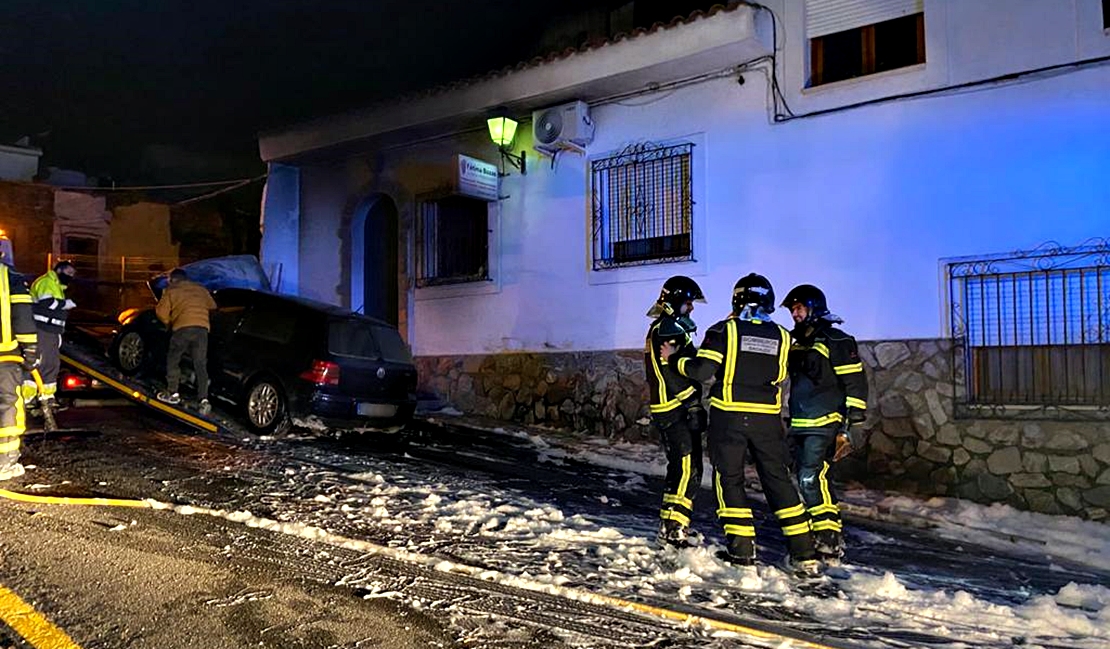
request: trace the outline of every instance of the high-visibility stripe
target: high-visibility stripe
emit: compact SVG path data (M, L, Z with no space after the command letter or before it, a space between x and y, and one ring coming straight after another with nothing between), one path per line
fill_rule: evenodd
M801 523L781 527L784 536L795 536L811 532L811 525L808 520Z
M753 513L751 508L737 508L721 507L716 512L717 517L748 518L753 518Z
M867 404L864 400L854 397L846 397L846 406L863 410L867 410Z
M826 477L830 466L827 462L823 462L823 467L818 477L823 504L827 506L836 506L833 502L828 482Z
M850 364L846 365L834 366L834 372L838 375L842 375L863 372L863 365L861 361L860 363Z
M662 413L671 411L681 406L681 402L677 399L673 399L665 403L657 404L653 404L649 406L650 413Z
M711 360L720 363L724 360L724 355L714 350L702 348L697 351L697 356Z
M668 403L664 378L659 365L658 350L651 349L650 356L652 360L652 367L658 383L658 404L662 405ZM657 323L653 328L648 337L649 340L648 345L652 345L653 333L659 328ZM653 409L652 412L658 412Z
M663 501L665 503L681 505L689 509L693 509L693 501L690 499L679 495L671 494L664 494Z
M8 351L15 348L15 341L12 334L11 324L11 303L8 298L12 297L10 289L9 271L6 265L0 268L0 342L3 346L3 351Z
M714 469L714 478L715 490L718 501L718 510L727 508L723 494L723 490L720 479L720 474Z
M18 437L24 433L24 427L17 425L8 426L0 428L0 438L9 437Z
M692 503L689 499L685 498L692 473L692 458L691 454L687 454L682 457L681 466L682 472L678 488L678 495L682 496L686 506L692 509Z
M839 507L834 504L822 504L808 509L809 514L815 517L827 513L839 513Z
M0 355L0 362L13 362L22 363L24 359L19 355Z
M771 404L766 404L750 402L738 402L726 401L720 398L715 397L711 397L709 401L710 405L720 410L731 412L745 412L761 414L779 414L782 409L781 403Z
M725 533L737 536L750 537L755 537L756 534L754 526L739 525L731 524L727 524L723 526Z
M0 442L0 454L4 454L13 452L19 450L20 446L20 437L10 438L10 441Z
M56 626L34 608L8 589L0 585L0 622L14 630L20 636L34 649L81 649L63 630Z
M816 351L822 355L826 358L830 358L830 353L828 347L822 343L817 342L813 344L811 348Z
M723 381L721 400L727 403L733 402L732 396L733 392L732 386L734 381L737 362L737 329L735 319L729 319L726 324L726 355L724 363L725 369Z
M689 517L681 513L674 510L665 509L661 511L661 519L666 520L672 520L677 522L684 526L689 526L691 522Z
M778 390L775 401L781 405L781 385L787 377L788 369L788 361L790 346L790 333L783 328L779 327L782 338L782 343L779 354L779 374L776 381L776 386Z
M823 531L830 530L840 532L844 529L841 522L834 520L821 520L819 521L813 521L811 525L813 531Z
M821 427L826 426L843 421L843 416L839 413L830 413L830 414L817 418L812 419L792 418L790 423L791 427L800 428L804 428Z
M805 514L805 506L800 503L796 505L773 512L777 518L782 519Z
M681 392L676 395L676 398L683 401L691 396L695 393L695 387L691 385L687 388Z
M33 304L30 294L17 294L10 296L10 302L13 304Z
M16 334L15 338L17 342L24 344L37 344L38 340L37 333L32 333L28 334Z

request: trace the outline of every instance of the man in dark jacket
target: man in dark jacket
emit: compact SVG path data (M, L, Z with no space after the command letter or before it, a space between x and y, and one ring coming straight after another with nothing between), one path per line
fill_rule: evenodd
M866 418L868 386L855 339L833 325L843 322L829 311L824 293L814 285L795 286L781 304L790 309L795 325L788 365L791 379L790 404L790 431L799 486L811 517L818 557L827 562L838 561L843 554L842 523L834 489L827 475L836 450L838 434L849 439L850 424L861 422ZM850 442L852 446L860 446L859 439Z
M209 312L217 307L207 288L188 280L186 272L179 268L170 272L168 285L156 307L156 315L172 332L167 355L167 390L156 395L159 400L171 404L178 404L181 400L178 390L181 374L180 363L185 352L189 351L197 381L197 392L201 412L205 414L211 409L208 399L209 378L207 371L207 358L208 336L210 328Z
M682 376L704 381L714 376L717 380L711 388L708 442L718 500L717 516L724 526L726 549L722 557L738 565L752 565L756 558L754 516L747 499L744 481L745 459L751 453L769 506L786 538L791 569L798 574L812 575L818 572L809 517L789 473L781 420L783 383L787 377L786 363L790 345L789 332L769 319L775 305L773 288L766 277L753 273L740 279L734 286L731 315L708 330L695 358L681 358L669 365ZM668 360L674 350L673 345L665 345L662 354Z
M0 333L0 481L10 479L23 474L25 468L19 463L21 438L25 429L24 403L19 393L23 369L30 371L37 367L37 333L33 317L32 302L29 290L24 281L10 272L6 258L0 260L0 294L0 319L4 324Z
M697 327L690 317L696 302L704 302L704 295L696 282L687 276L673 276L664 283L658 299L646 315L654 318L646 337L644 355L645 372L649 390L649 408L653 425L659 431L667 458L667 467L661 512L660 541L678 547L689 545L688 533L696 494L700 487L703 470L702 434L706 429L707 415L701 404L700 383L662 370L666 362L659 357L662 346L670 341L676 349L671 361L694 356L697 351L692 339Z

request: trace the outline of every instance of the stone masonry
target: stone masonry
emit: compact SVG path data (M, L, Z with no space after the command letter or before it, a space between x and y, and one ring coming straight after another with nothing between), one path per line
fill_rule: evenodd
M854 480L870 487L930 495L954 496L984 503L999 502L1038 512L1076 515L1093 520L1107 520L1110 503L1110 420L1033 419L1010 412L980 419L958 407L956 397L963 364L948 339L860 342L860 353L868 372L870 387L867 447L835 466L837 480ZM657 439L649 424L641 351L520 353L447 357L422 357L417 359L422 388L464 412L524 424L549 426L595 436L641 441Z

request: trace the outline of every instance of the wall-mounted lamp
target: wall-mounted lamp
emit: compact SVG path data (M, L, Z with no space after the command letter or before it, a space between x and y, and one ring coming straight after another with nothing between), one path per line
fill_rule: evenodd
M508 116L503 110L498 110L493 117L486 119L491 139L497 146L503 161L507 161L523 175L526 175L526 159L524 149L518 154L511 153L509 149L512 145L518 125L517 121Z

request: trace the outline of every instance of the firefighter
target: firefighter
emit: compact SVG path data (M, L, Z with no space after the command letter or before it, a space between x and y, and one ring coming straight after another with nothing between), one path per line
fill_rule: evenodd
M786 539L791 570L800 575L813 575L819 571L808 515L790 475L781 421L782 401L782 384L787 378L787 361L790 344L789 332L768 317L775 307L773 287L765 277L752 273L740 279L734 286L731 315L708 330L696 357L679 359L668 366L683 376L702 381L717 377L710 394L708 440L709 452L714 471L714 486L718 501L717 515L724 528L727 545L722 557L738 565L753 565L756 558L754 517L746 495L744 481L745 458L751 453L770 509L774 514ZM673 345L664 345L663 356L668 359L674 351Z
M855 339L835 326L844 321L829 311L824 293L817 286L802 284L791 290L781 305L790 309L795 325L788 366L791 380L790 403L790 431L795 466L802 495L811 517L818 557L827 562L836 562L843 556L842 525L836 496L828 476L831 461L839 459L845 449L861 445L850 426L866 419L868 385Z
M33 370L37 363L37 335L32 309L32 300L25 282L11 272L7 265L8 259L4 256L0 265L0 480L6 480L23 474L24 470L20 462L20 438L25 429L23 401L19 393L22 369Z
M66 297L66 288L76 276L76 268L71 262L63 260L56 263L52 269L39 277L32 283L30 291L35 325L38 333L39 367L43 384L42 394L38 395L39 407L45 410L53 410L60 364L60 349L68 312L75 307L75 303ZM37 384L30 377L24 377L22 393L26 404L32 404L38 391Z
M701 403L701 387L699 382L670 373L664 373L660 349L668 341L676 347L672 358L693 357L697 351L692 339L697 327L690 316L694 308L694 302L706 302L698 284L687 276L673 276L664 283L657 301L646 315L654 318L646 336L644 357L646 377L649 390L649 408L653 425L659 431L667 460L659 540L676 547L690 546L689 530L696 493L700 487L703 471L702 433L706 430L707 414Z

